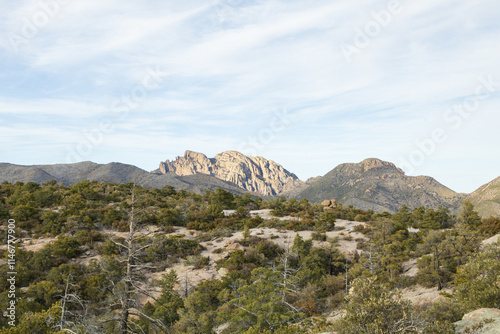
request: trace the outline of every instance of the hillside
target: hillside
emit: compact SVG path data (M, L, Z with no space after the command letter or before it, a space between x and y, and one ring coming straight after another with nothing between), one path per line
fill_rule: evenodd
M492 216L500 217L500 176L494 180L482 186L467 197L467 199L474 205L476 210L481 216L486 218Z
M498 281L499 265L500 248L479 232L492 224L443 226L452 217L445 211L438 215L431 209L408 212L407 223L402 222L400 214L379 214L345 206L337 206L327 210L323 206L293 199L263 199L218 191L202 195L165 189L147 189L129 184L82 182L71 186L53 183L38 185L31 183L0 183L0 216L9 222L0 229L0 237L8 241L18 237L18 246L12 249L11 242L0 245L0 270L3 274L1 309L14 305L18 315L14 330L9 316L0 317L0 334L47 333L146 333L150 334L187 333L254 334L258 333L297 334L322 333L340 334L385 333L432 333L455 334L454 322L458 329L479 325L480 320L493 319L482 323L490 327L500 323L497 310L481 310L497 306L498 290L489 288ZM93 170L101 172L123 166L105 165ZM403 323L411 330L395 331ZM436 260L444 264L439 269L434 266ZM47 173L41 166L31 170ZM210 177L195 174L191 179ZM434 255L434 248L446 250ZM499 233L498 225L489 235ZM474 217L472 211L463 216ZM374 320L359 321L368 317Z
M309 187L295 195L300 199L304 198L313 202L320 202L326 199L335 199L345 205L351 205L366 210L395 212L403 205L413 208L421 206L436 208L441 205L455 212L464 200L465 195L456 193L430 177L426 176L411 177L405 175L403 171L391 163L372 158L358 163L348 163L340 165L325 175L309 182Z

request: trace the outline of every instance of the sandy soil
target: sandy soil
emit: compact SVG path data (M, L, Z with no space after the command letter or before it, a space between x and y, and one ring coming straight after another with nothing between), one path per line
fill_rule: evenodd
M403 263L403 269L404 273L402 275L411 277L415 277L418 273L417 263L417 259L413 259Z
M19 243L18 246L28 251L33 251L35 252L40 250L47 244L52 242L56 240L56 238L41 238L37 239L27 238L22 238ZM7 244L2 244L4 245L0 245L0 249L7 249Z
M270 219L289 220L300 220L300 218L296 217L289 216L279 217L273 216L271 213L272 209L264 209L260 210L253 210L249 212L251 218L255 218L255 217L259 216L264 219ZM224 212L225 216L229 216L235 213L237 211L235 210L224 210Z

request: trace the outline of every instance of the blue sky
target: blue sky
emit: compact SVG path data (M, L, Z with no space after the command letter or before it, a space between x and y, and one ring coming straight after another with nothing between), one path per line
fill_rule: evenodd
M500 2L493 0L476 2L415 0L391 1L310 0L306 1L249 0L191 1L68 0L0 1L0 161L26 165L62 163L88 160L101 163L116 161L135 165L147 170L156 169L160 161L174 158L188 149L205 153L209 157L226 150L236 150L274 160L303 179L324 174L339 164L374 157L393 162L410 175L430 175L455 191L470 192L499 176L500 112Z

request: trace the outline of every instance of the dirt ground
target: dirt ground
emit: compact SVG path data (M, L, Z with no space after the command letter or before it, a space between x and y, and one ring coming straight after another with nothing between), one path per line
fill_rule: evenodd
M45 245L50 243L56 240L56 238L41 238L37 239L27 238L21 238L19 243L18 246L28 251L33 251L35 252L41 250ZM7 249L7 244L2 244L4 245L0 245L0 249Z

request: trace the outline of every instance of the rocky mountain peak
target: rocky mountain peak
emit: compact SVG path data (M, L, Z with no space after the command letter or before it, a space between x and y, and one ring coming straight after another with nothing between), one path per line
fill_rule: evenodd
M208 159L206 155L202 153L194 152L195 151L186 150L183 158L190 159L197 161L203 161Z
M190 151L186 151L183 157L177 157L175 161L166 161L160 163L160 172L164 174L172 172L180 176L184 176L198 174L205 174L217 177L222 180L234 183L244 189L264 195L278 195L292 188L301 182L295 174L291 173L275 162L261 157L250 157L236 151L226 151L218 154L213 158L209 158L205 155L201 153Z
M404 174L404 172L393 164L394 163L384 161L376 158L368 158L359 163L363 167L365 172L371 169L387 167L390 168L397 169L400 173Z

